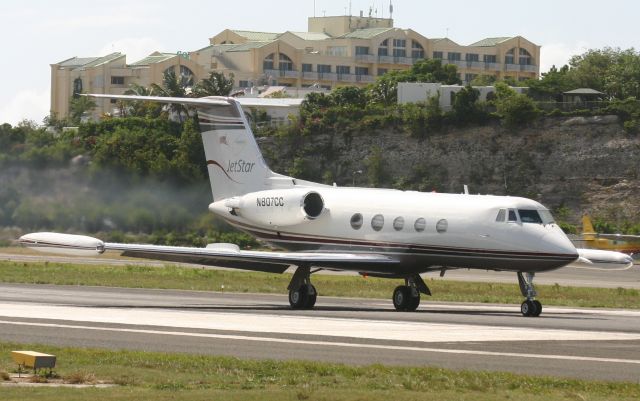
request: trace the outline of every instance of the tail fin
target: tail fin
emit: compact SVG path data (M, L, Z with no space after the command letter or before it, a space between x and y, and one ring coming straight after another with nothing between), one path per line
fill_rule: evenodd
M239 102L233 98L219 97L193 98L181 98L95 94L90 97L179 104L194 107L198 110L199 121L204 147L213 198L216 201L252 192L277 188L290 187L297 184L292 178L275 173L270 170L263 158L247 120Z
M595 231L593 226L589 215L588 214L584 214L582 218L582 226L583 224L582 232L583 238L587 240L591 240L595 239L596 232Z
M224 99L224 104L197 104L199 120L212 191L214 200L219 200L243 194L272 188L271 178L281 177L270 170L263 158L247 120L239 103L232 99Z

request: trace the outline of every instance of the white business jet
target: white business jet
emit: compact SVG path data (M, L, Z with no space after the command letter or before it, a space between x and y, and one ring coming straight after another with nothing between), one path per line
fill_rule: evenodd
M244 251L232 244L211 244L204 248L109 243L86 236L52 233L33 233L22 236L19 241L24 245L50 251L66 251L78 254L102 253L107 250L119 251L128 256L277 273L282 273L291 266L297 267L288 287L290 306L295 309L309 309L315 305L317 293L310 279L312 273L323 269L352 271L376 277L404 279L405 284L397 287L391 296L397 311L415 311L419 305L421 293L430 295L430 290L419 274L431 271L444 272L449 269L464 268L516 272L524 301L521 306L523 316L539 316L543 307L536 297L533 280L536 273L568 266L611 268L629 267L634 263L629 256L616 252L576 249L544 206L532 200L518 197L433 193L380 189L328 186L273 173L264 161L241 104L249 105L257 100L213 97L195 99L110 95L90 95L99 98L176 103L197 109L213 196L209 209L231 225L288 252Z

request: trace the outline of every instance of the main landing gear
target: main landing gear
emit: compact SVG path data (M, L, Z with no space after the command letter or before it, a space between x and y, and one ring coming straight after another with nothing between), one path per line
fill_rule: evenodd
M299 266L294 274L288 287L289 293L289 302L292 309L312 309L316 303L317 295L316 288L310 283L310 268L307 266Z
M397 311L415 311L418 307L420 303L420 293L423 293L427 295L432 295L426 284L420 276L416 274L416 275L405 278L405 285L399 286L394 290L392 299L394 306Z
M542 311L542 305L539 301L535 300L537 294L533 284L535 273L526 273L526 279L522 272L518 272L517 275L520 288L522 294L526 299L521 305L521 312L524 317L538 317Z

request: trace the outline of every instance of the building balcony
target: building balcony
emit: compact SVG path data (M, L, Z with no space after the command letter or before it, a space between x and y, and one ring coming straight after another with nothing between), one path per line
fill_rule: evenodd
M501 69L501 64L497 63L484 62L484 69L492 71L500 71Z
M371 75L355 75L355 81L358 82L363 82L370 83L375 81L375 77Z
M361 55L356 55L355 58L357 62L371 63L375 63L377 61L377 57L375 55L367 54L359 54Z
M405 57L383 56L378 56L378 63L383 64L396 64L413 65L417 59L414 59L409 57Z
M282 70L265 69L264 74L268 76L283 78L296 78L299 76L299 72L294 70Z
M506 64L506 71L510 71L512 72L516 71L527 72L533 72L533 73L537 72L537 70L538 66L534 65L518 64Z
M309 71L306 71L302 72L302 78L305 79L314 80L318 80L319 78L318 73L316 72Z
M520 65L516 64L505 64L505 70L508 71L512 72L516 71L520 71Z

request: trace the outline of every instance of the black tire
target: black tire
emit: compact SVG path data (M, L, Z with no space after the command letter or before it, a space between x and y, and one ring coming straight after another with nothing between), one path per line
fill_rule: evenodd
M421 298L419 292L417 295L413 295L412 293L409 304L406 310L412 312L416 310L420 304L420 302ZM410 293L412 292L411 290Z
M530 316L536 317L540 316L540 315L542 311L542 305L539 301L535 300L533 302L535 306L535 314L533 314Z
M311 285L311 291L307 288L306 287L308 297L305 305L305 309L312 309L314 306L316 302L317 298L317 292L315 286ZM305 287L307 286L302 286Z
M305 284L299 287L300 288L289 290L289 302L292 309L303 309L307 305L308 299L308 290Z
M411 300L411 291L410 287L406 286L398 286L394 291L392 299L394 306L397 311L407 311Z
M521 312L523 316L528 317L534 317L539 315L538 309L537 306L536 301L529 300L525 300L521 305Z

